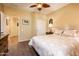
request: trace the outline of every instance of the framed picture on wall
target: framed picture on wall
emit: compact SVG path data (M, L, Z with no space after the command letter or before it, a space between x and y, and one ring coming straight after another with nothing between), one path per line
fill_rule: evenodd
M6 20L6 25L8 25L9 21L10 21L8 16L7 18L6 16L5 22Z
M29 24L29 20L25 19L22 19L23 26L24 25L28 25Z
M6 25L8 25L8 19L6 19Z

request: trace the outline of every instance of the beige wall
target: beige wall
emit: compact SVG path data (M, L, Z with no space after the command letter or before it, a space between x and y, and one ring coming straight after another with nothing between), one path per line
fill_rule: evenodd
M54 19L54 24L52 25L57 26L69 26L67 25L72 26L79 25L79 4L70 4L66 6L54 12L53 12L47 16L54 18L52 19Z

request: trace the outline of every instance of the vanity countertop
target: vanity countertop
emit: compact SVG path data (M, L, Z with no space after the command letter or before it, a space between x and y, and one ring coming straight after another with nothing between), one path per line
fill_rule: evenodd
M6 36L8 36L8 34L0 34L0 40Z

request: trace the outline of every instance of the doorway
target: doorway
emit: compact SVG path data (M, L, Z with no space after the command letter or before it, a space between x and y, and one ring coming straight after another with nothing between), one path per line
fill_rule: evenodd
M7 28L9 35L9 39L8 41L9 43L8 42L9 46L10 47L18 43L18 39L19 31L19 18L17 17L9 17L8 19L8 23Z

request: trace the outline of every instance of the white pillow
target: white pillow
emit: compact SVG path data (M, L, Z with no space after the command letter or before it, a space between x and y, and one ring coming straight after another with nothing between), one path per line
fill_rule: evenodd
M73 30L65 30L63 34L63 35L68 36L74 37L74 35L75 31Z

